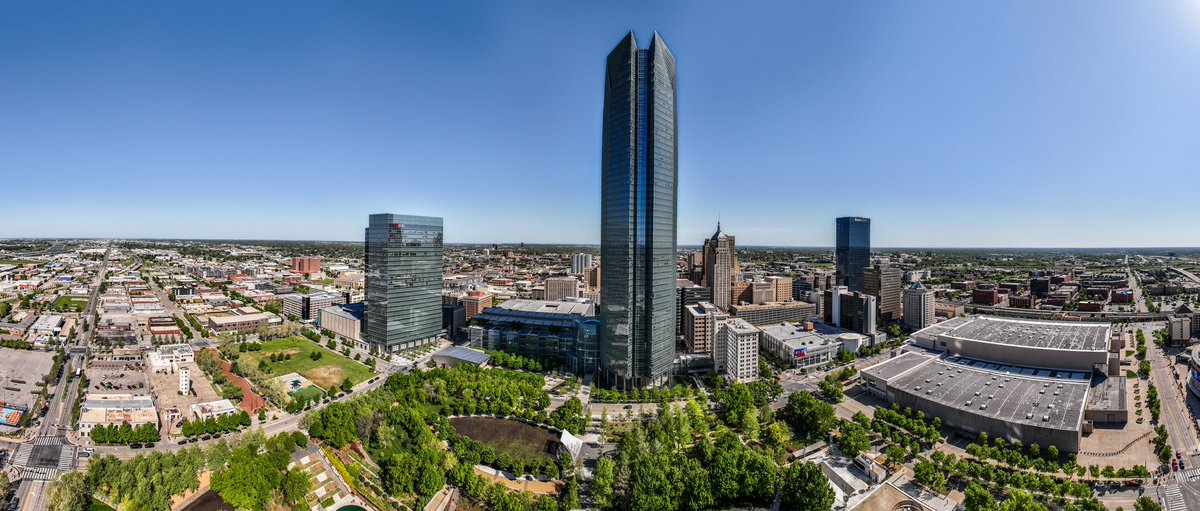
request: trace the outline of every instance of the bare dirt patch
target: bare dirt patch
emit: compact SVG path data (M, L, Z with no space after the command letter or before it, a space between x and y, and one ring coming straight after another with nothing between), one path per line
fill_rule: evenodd
M552 452L559 439L559 434L551 430L512 420L490 417L456 417L448 420L457 433L494 448L498 454L507 452L513 455L528 458L544 457L548 459L554 459Z
M330 365L314 368L305 372L304 376L317 385L325 389L330 389L341 385L345 378L343 370L339 367Z

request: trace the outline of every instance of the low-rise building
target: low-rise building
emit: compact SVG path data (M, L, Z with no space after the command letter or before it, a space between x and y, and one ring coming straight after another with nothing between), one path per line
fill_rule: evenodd
M208 316L208 328L216 333L246 333L253 332L268 326L273 315L266 313L253 313L255 314L235 315L228 315L220 316L216 315Z
M193 420L205 420L238 413L237 407L228 399L214 401L205 403L190 404L189 409Z
M744 304L730 305L729 310L731 315L744 320L753 325L764 325L785 322L795 322L804 321L816 317L816 305L800 301L789 301L787 302L770 302L755 304Z
M799 325L785 323L763 326L760 347L762 351L796 368L812 369L824 366L836 360L843 352L856 353L869 339L861 334L842 331L826 326L807 322Z
M80 434L88 434L97 426L116 426L127 424L135 428L144 424L150 423L158 425L158 415L152 399L148 396L136 396L128 394L105 394L101 395L90 395L82 404L78 426Z
M318 318L318 322L321 328L327 329L342 337L361 342L362 336L362 322L364 315L364 304L360 303L342 305L327 307L320 310Z

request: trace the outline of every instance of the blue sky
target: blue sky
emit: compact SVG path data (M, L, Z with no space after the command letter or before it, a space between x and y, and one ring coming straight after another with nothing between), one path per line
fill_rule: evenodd
M559 2L0 2L0 179L6 191L0 205L0 237L160 237L360 240L369 212L443 215L448 242L598 242L600 117L604 57L626 31L634 30L643 46L657 29L678 59L680 198L679 242L694 245L711 233L717 218L744 245L832 245L835 216L871 216L876 246L1200 246L1200 0L1168 2L1067 1Z

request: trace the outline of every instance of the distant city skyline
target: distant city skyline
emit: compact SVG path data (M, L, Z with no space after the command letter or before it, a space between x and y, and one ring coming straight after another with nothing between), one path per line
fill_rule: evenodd
M658 30L679 59L679 246L699 246L718 219L742 246L832 247L836 216L870 216L876 247L961 248L1200 247L1200 210L1174 191L1200 187L1200 95L1200 3L1142 4L1017 1L985 6L946 0L926 3L786 2L746 5L688 2L546 5L262 2L160 3L7 3L0 5L0 50L6 62L0 81L0 171L9 192L0 204L0 237L182 238L358 241L363 217L383 210L444 217L446 243L599 243L599 178L603 55L631 29L645 41Z

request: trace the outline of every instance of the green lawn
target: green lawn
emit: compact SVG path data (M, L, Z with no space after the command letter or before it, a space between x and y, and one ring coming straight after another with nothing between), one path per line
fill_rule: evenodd
M6 259L0 259L0 265L19 265L17 266L28 264L42 264L38 261L28 260Z
M368 368L362 364L348 359L303 337L295 336L282 339L271 340L262 343L262 351L240 353L239 363L257 367L260 361L266 359L270 367L269 375L273 377L293 372L298 373L326 390L340 385L346 377L356 384L373 376ZM277 353L291 354L291 358L282 362L269 362L270 355ZM323 352L323 358L313 361L309 355L316 351Z
M57 298L53 303L54 310L59 311L65 311L72 310L76 312L81 312L86 308L88 301L88 297L80 296L65 295Z

